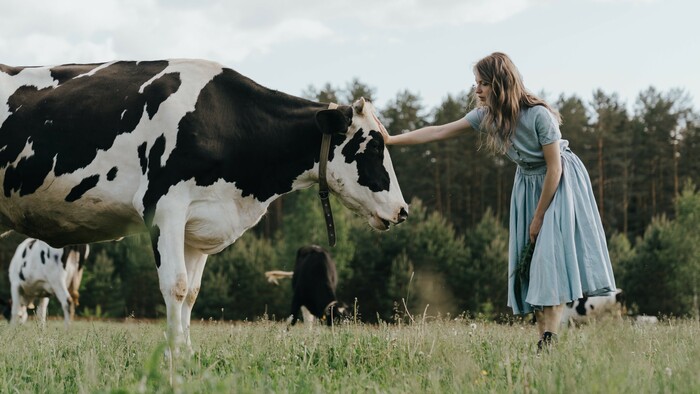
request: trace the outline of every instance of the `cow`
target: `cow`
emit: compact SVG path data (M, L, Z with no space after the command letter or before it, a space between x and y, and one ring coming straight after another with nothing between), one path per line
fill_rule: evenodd
M636 324L641 325L651 325L656 324L659 322L659 318L656 316L642 315L638 315L633 318L633 322Z
M564 307L561 319L561 324L566 325L577 325L601 318L611 317L619 319L626 314L625 299L624 292L618 288L615 292L611 292L601 296L597 296L589 297L585 296L574 301L567 303Z
M308 245L298 249L293 272L287 271L266 271L265 275L270 283L279 284L278 279L292 277L292 284L293 294L291 306L291 326L295 325L301 313L306 323L312 323L315 317L325 321L328 326L332 326L335 320L348 317L348 307L343 303L339 303L336 296L337 278L337 273L334 261L326 250L317 245Z
M27 309L38 297L37 316L40 324L45 325L49 295L55 295L61 304L64 316L64 323L67 328L75 312L75 308L79 303L79 288L83 273L85 262L89 254L89 245L69 245L60 249L54 248L42 241L36 239L28 238L18 246L9 266L9 276L11 291L11 313L8 319L13 323L25 323L28 317Z
M407 219L408 211L382 136L387 131L379 121L372 103L361 98L349 105L316 102L268 89L231 69L212 61L185 59L147 61L116 61L104 63L30 67L0 66L0 226L42 240L55 247L111 240L138 233L149 233L166 310L168 347L178 352L184 346L191 354L190 315L198 294L207 256L222 251L258 222L273 201L286 193L319 184L322 173L330 191L345 205L368 220L369 226L382 231ZM330 139L326 170L320 171L322 139Z

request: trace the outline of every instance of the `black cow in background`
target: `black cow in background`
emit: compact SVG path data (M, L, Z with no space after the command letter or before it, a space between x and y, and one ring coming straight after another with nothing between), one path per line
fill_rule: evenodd
M316 245L302 246L297 253L294 271L267 271L265 275L270 283L278 284L278 278L292 277L293 296L291 310L291 325L295 325L302 312L304 316L304 321L308 323L312 322L314 317L325 320L328 326L334 325L334 321L348 317L348 307L343 303L339 303L336 296L337 276L335 264L329 253L321 247Z

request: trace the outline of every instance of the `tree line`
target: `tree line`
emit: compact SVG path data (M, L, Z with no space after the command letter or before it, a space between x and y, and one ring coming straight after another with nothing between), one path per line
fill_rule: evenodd
M496 318L509 316L506 295L509 203L515 165L503 157L492 156L480 149L480 135L474 132L457 139L414 146L389 147L403 193L412 208L407 222L385 233L377 233L334 200L338 244L330 250L339 271L338 298L356 307L358 317L367 322L410 319L417 314L452 316L460 314ZM686 92L678 89L662 92L650 87L639 93L632 112L617 94L595 90L590 100L562 95L551 103L563 116L562 134L589 170L609 244L618 286L626 291L633 313L699 316L697 291L700 256L696 218L700 213L700 196L696 191L700 134L697 115ZM312 243L324 246L327 242L320 204L313 188L278 198L260 223L229 248L209 258L193 318L251 320L263 317L279 319L288 316L291 296L290 282L276 286L266 283L263 272L272 269L292 270L297 248ZM81 288L80 316L163 318L164 311L148 237L136 236L119 241L94 244ZM473 106L472 91L447 96L437 108L425 109L419 96L406 89L378 111L384 124L392 135L431 124L444 123L463 117ZM341 89L328 84L318 89L311 85L302 95L323 102L349 103L359 96L374 100L375 90L356 79ZM5 273L15 248L23 238L17 233L0 240L0 265ZM9 298L8 274L0 276L0 297Z

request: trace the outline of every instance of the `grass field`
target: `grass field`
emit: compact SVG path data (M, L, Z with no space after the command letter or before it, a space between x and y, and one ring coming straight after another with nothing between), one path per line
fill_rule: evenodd
M23 328L0 324L0 393L49 392L89 393L100 392L267 393L366 392L393 393L528 393L700 393L700 323L688 320L667 320L654 325L636 325L627 321L598 323L562 331L559 343L553 351L537 356L535 349L535 327L525 324L502 325L471 320L417 322L409 325L373 325L349 324L333 328L296 326L287 331L284 323L265 321L250 323L198 322L192 328L195 355L179 361L174 369L174 384L169 385L170 369L164 358L164 324L128 320L124 322L76 321L66 333L60 321L51 321L44 330L31 321Z

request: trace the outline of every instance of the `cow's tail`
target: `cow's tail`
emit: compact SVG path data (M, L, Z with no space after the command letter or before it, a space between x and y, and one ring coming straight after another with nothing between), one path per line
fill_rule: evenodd
M13 233L14 233L14 230L9 230L2 232L0 235L0 239L2 239L8 236Z
M279 284L278 280L281 279L286 278L290 278L293 276L293 272L289 271L281 271L275 270L277 271L266 271L265 274L265 278L266 276L268 282L276 285L280 285Z

